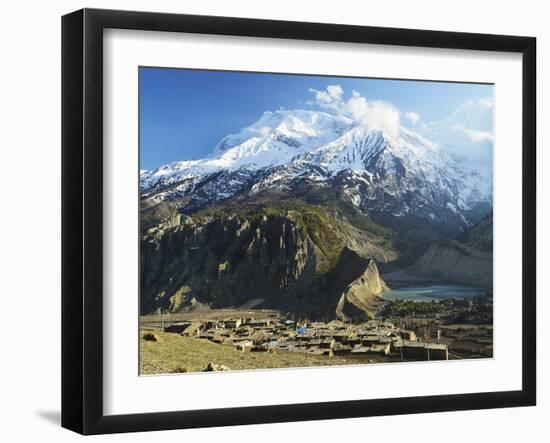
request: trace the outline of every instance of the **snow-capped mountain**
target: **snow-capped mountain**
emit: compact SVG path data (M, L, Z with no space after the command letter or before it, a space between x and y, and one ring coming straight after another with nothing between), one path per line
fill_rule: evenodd
M140 176L142 189L169 185L189 178L224 170L233 171L242 168L255 170L280 166L290 161L296 156L304 154L333 140L351 128L354 124L351 119L322 112L300 110L292 111L265 112L259 120L235 134L229 135L223 138L208 157L198 160L176 162L165 165L153 171L147 171Z
M440 223L451 223L463 229L479 219L478 206L490 207L492 203L492 174L482 173L455 158L425 136L401 126L392 134L360 124L349 118L316 111L295 110L264 113L260 119L238 133L224 137L209 156L200 160L175 162L141 174L142 197L151 205L164 200L176 200L186 196L186 207L196 209L243 193L250 196L272 190L288 193L307 187L324 188L351 202L364 213L384 213L396 217L409 215Z
M443 120L439 122L422 125L419 129L424 136L435 142L446 152L454 155L457 160L467 161L471 167L481 170L485 170L492 167L493 143L493 103L491 98L482 100L469 100L465 102Z

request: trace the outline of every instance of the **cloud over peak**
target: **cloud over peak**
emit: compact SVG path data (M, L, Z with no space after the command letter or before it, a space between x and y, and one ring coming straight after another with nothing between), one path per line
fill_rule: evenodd
M397 134L400 122L399 111L391 103L379 100L369 101L357 91L352 91L352 95L347 101L343 100L344 89L339 85L330 85L324 90L319 90L311 88L308 90L315 95L315 100L307 102L308 104L317 105L324 109L328 109L352 119L356 122L369 128L375 130L382 130L392 137Z
M315 95L315 101L309 104L316 104L323 108L327 108L337 110L339 106L342 102L342 96L344 92L342 87L336 84L327 86L326 90L319 90L312 88L308 90Z
M420 116L419 113L414 112L410 111L411 112L405 112L405 117L414 125L420 120Z
M307 104L318 106L330 113L350 118L356 123L367 127L372 130L381 130L388 136L395 139L399 133L401 124L400 117L409 126L413 126L415 131L441 146L444 150L466 156L485 163L490 163L493 144L493 110L494 104L492 98L472 99L466 100L449 115L439 122L432 122L424 120L419 113L411 110L407 111L401 111L390 102L379 100L369 100L356 90L352 90L350 96L346 100L344 89L338 84L328 85L325 90L308 89L314 96Z

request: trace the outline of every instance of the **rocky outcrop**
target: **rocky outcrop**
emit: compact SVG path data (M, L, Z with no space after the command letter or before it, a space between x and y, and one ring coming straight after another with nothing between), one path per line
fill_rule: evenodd
M450 282L491 288L493 284L493 231L492 214L490 214L470 229L459 236L455 240L431 244L429 248L407 271L410 275Z
M217 218L207 221L184 225L168 231L158 230L145 237L142 242L141 261L141 304L143 313L165 310L176 312L206 306L217 308L242 305L253 299L259 299L268 304L274 304L281 293L295 290L311 282L315 273L317 257L314 245L306 233L290 220L280 217L259 218L255 220L244 220L235 217L228 219Z
M334 318L336 305L340 296L352 282L362 275L373 285L371 289L375 293L374 276L378 272L372 258L383 261L394 258L396 254L388 240L379 235L353 226L345 219L322 207L302 204L286 205L282 208L270 206L245 210L241 208L199 213L189 216L173 215L147 230L141 239L141 313L145 314L163 311L174 312L201 311L206 309L235 307L274 308L308 318Z
M221 364L217 364L210 362L207 366L203 371L204 372L209 372L226 371L230 371L230 368L226 366Z
M432 244L426 253L411 266L408 270L410 274L443 281L483 287L492 287L493 273L493 262L491 253L476 250L462 244L457 241L452 241L445 243Z
M350 283L339 299L336 309L337 317L343 320L350 320L358 318L373 318L383 302L378 295L389 289L380 277L376 264L374 260L370 260L368 265L362 274L356 279Z

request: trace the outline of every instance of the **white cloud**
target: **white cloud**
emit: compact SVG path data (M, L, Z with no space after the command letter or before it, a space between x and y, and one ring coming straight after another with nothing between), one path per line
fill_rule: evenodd
M330 85L327 87L327 91L331 97L335 100L339 101L344 92L341 86L339 85Z
M348 101L344 101L342 97L344 93L343 88L339 85L329 85L326 90L309 89L315 96L315 101L309 101L308 104L315 104L325 109L330 109L340 115L344 115L352 119L358 123L364 125L373 130L382 130L393 137L397 134L399 125L399 110L389 103L382 101L369 101L357 91L352 91L352 96Z
M471 130L463 128L463 132L469 137L472 142L491 141L492 143L494 138L492 133L491 132L481 131Z
M314 93L315 97L315 102L307 102L310 104L316 104L323 108L327 108L337 110L341 106L342 102L342 96L344 92L340 85L330 85L324 90L319 90L311 88L308 91Z
M365 98L359 95L355 95L347 101L344 107L350 117L355 121L366 126L371 129L376 130L383 130L393 137L397 134L399 126L399 112L394 106L387 102L381 101L369 101Z
M411 112L405 112L404 116L414 125L420 120L420 114L415 112L409 111Z
M472 142L476 143L484 141L488 141L493 142L494 138L492 132L488 131L474 130L458 124L452 126L453 130L461 133L467 136Z
M311 88L310 87L309 92L315 93L315 98L318 103L318 104L322 105L323 104L329 103L333 100L332 99L330 95L327 91L322 91Z
M487 149L479 149L488 146L492 146L493 141L492 122L493 102L492 98L479 99L467 101L442 122L436 123L424 121L419 113L414 111L402 112L390 103L379 100L370 101L355 90L351 90L351 95L346 101L342 86L334 83L323 90L309 89L314 95L314 99L307 101L307 105L317 105L328 112L350 118L357 123L363 125L372 130L380 130L394 139L399 133L400 121L401 116L415 126L415 130L424 136L451 151L477 159L486 154Z

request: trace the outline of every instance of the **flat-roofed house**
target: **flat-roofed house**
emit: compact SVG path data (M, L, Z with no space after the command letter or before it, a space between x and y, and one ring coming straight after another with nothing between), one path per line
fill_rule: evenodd
M346 355L351 353L352 349L352 347L348 345L346 345L338 344L337 346L336 344L332 350L334 355Z
M344 323L338 320L333 320L327 324L327 328L328 327L333 330L345 330L347 327Z
M366 355L370 353L370 347L366 346L362 346L360 345L355 347L354 347L351 352L352 355Z
M190 322L179 322L177 323L173 323L169 325L164 327L164 332L177 333L181 334L184 330L188 328L191 324Z
M326 338L322 340L319 346L324 349L331 349L333 348L335 344L335 340L331 338Z
M448 347L446 344L434 343L428 343L426 347L427 352L427 356L429 360L448 360Z
M288 330L284 330L279 334L283 337L294 337L298 334L294 331L289 329Z
M339 332L332 335L335 340L336 341L342 343L346 343L348 338L350 334L349 332L341 331L343 332Z
M325 323L321 322L314 322L310 324L310 327L314 329L321 329L325 327Z
M307 334L300 334L295 337L297 341L298 341L303 344L304 344L315 338L313 334L305 333Z
M271 325L272 323L273 325L273 320L271 319L255 319L247 322L246 324L252 327L266 327Z
M366 335L368 336L363 336L361 339L361 344L365 346L369 346L372 344L379 343L382 336L378 335Z
M393 352L399 352L401 351L403 346L403 342L402 338L398 337L397 337L391 342L390 347L390 351Z
M217 329L221 327L221 324L216 320L207 320L205 324L205 329Z
M425 342L417 342L419 341L414 342L403 340L402 353L404 360L423 360L427 359L427 355L425 351Z
M311 339L313 340L309 340L306 344L306 347L310 348L315 347L320 347L323 340L321 339Z
M224 320L224 324L225 328L230 329L236 329L240 327L242 323L242 319L238 318L239 319L234 319Z
M415 332L412 330L401 329L400 328L399 333L404 340L413 341L417 341L417 337Z
M191 324L181 332L181 335L190 337L191 336L195 336L199 335L200 332L203 331L203 325L199 322L195 322Z
M353 347L361 343L361 340L359 336L355 334L350 334L347 339L347 344Z
M444 344L432 343L404 341L402 349L404 359L413 360L448 360L448 346Z
M388 355L390 352L390 343L375 343L370 346L370 351L371 353L375 353L383 355Z

